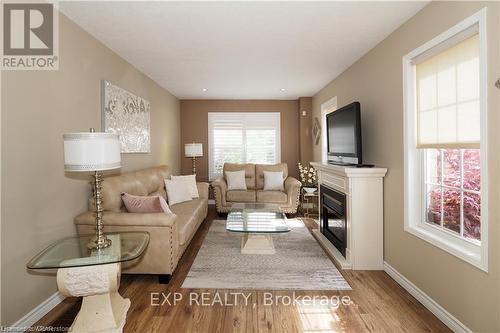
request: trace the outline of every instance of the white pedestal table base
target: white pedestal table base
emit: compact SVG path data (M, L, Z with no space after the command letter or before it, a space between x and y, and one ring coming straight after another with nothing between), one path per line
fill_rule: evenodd
M69 331L83 333L121 333L125 324L127 312L130 306L130 300L122 297L118 292L121 271L119 262L111 264L68 268L59 269L57 273L57 283L59 291L64 295L69 296L83 297L81 308L72 325Z
M241 243L241 254L274 254L276 253L271 235L251 233L248 233L242 236Z

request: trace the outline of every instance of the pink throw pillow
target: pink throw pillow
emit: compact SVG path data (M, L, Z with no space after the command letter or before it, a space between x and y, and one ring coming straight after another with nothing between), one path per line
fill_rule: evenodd
M128 212L135 213L157 213L159 212L172 213L165 199L159 196L137 196L129 194L124 192L120 195L122 195L122 199L126 208Z

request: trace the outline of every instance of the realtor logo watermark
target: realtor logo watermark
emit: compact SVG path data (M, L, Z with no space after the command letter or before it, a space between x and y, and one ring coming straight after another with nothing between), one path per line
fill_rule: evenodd
M57 70L59 65L58 46L59 37L58 32L58 13L54 3L50 3L45 2L32 2L28 3L12 2L3 3L1 16L3 20L2 49L1 69L6 70Z
M188 306L224 306L229 307L233 306L256 307L257 303L256 300L252 301L252 292L191 292L185 295L180 292L171 292L167 293L161 292L150 292L150 306L175 306L182 303L186 297ZM342 296L336 295L329 296L325 295L316 295L312 296L306 295L297 295L294 290L291 294L275 294L272 292L263 292L260 298L260 304L264 306L327 306L337 308L341 306L349 306L353 304L350 296L346 295Z

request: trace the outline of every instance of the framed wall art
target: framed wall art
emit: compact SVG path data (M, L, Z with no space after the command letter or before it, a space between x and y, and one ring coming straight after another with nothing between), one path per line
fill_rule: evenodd
M101 83L102 97L102 131L119 134L121 145L121 153L148 153L151 151L150 126L150 101L138 96L103 79Z

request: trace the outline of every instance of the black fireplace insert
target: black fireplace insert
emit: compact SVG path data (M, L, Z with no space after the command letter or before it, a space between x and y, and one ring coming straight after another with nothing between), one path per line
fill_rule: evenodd
M320 231L340 252L344 257L346 256L347 240L347 217L346 196L344 194L324 185L320 185Z

